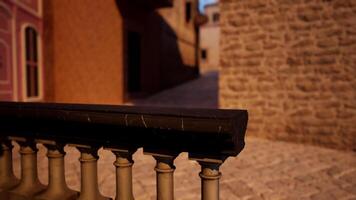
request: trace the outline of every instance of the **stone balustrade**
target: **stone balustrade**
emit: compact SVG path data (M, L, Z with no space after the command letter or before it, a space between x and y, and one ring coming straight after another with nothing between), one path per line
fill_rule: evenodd
M143 148L144 153L148 156L152 156L156 161L156 169L157 200L174 200L174 160L182 152L188 152L189 159L196 160L201 166L201 196L203 200L219 200L219 180L221 176L219 168L226 158L238 155L244 146L244 137L248 119L247 111L241 110L178 109L166 108L151 108L120 106L57 104L25 103L18 103L0 102L0 141L1 145L0 154L0 199L25 200L29 199L38 200L70 200L74 199L87 200L102 200L111 199L101 195L98 188L98 177L97 162L99 158L97 152L99 148L103 148L114 153L117 157L112 167L116 167L116 200L133 200L132 167L134 163L132 156L138 148ZM64 163L65 154L64 149L65 145L75 146L80 152L81 178L81 191L72 191L66 186ZM42 144L47 148L48 166L48 185L43 185L39 180L37 174L37 151L36 144ZM21 178L14 177L12 166L12 142L18 143L20 147L21 163Z

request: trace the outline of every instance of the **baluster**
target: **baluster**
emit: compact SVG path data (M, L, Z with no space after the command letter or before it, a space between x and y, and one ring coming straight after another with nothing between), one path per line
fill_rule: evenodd
M77 149L81 152L81 156L79 160L81 163L81 191L78 200L106 200L111 199L106 197L105 197L100 194L98 186L97 164L98 157L99 158L97 154L98 148L92 148L89 146L82 145L78 146L77 144Z
M35 196L35 200L73 200L77 198L78 192L69 189L67 185L65 180L64 165L64 158L65 154L64 149L64 145L59 145L54 142L50 141L39 141L44 144L47 149L48 165L49 169L48 174L49 184L47 189Z
M4 141L0 141L1 144L0 149L0 191L5 191L10 189L17 185L19 181L15 176L13 172L12 157L12 150L13 146L9 140L2 140Z
M202 195L201 199L204 200L218 200L219 198L219 180L221 176L221 172L220 174L219 169L221 163L208 162L204 161L198 161L201 166L201 171L199 175L201 179L201 195Z
M37 151L36 144L32 141L26 141L26 139L21 139L17 141L20 146L21 162L21 177L20 184L11 190L11 194L19 195L22 196L26 196L26 198L28 198L45 189L45 185L41 184L38 178L37 169Z
M165 154L149 153L145 152L145 154L147 154L151 155L155 158L156 162L155 170L156 172L156 180L157 200L173 200L174 198L174 170L175 172L174 160L177 156L177 154Z
M116 156L116 162L115 160L114 164L116 167L116 196L115 200L134 200L133 194L132 177L132 168L134 161L133 162L132 157L133 153L137 150L133 150L114 149L110 149Z

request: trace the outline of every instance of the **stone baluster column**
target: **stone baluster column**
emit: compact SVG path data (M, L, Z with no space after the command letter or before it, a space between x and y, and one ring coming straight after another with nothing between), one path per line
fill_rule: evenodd
M92 148L89 146L79 145L81 146L77 146L77 149L81 152L81 156L79 160L81 163L81 188L80 195L78 199L79 200L109 200L110 198L105 197L100 194L98 184L97 163L98 158L99 158L97 154L98 148Z
M156 162L155 170L156 172L156 180L157 200L173 200L174 198L174 170L175 172L174 160L177 156L177 154L167 154L149 153L145 152L145 154L147 154L151 155L155 158Z
M137 150L130 151L132 150L115 149L111 149L111 150L116 156L116 162L115 160L114 164L116 167L116 200L134 200L133 192L132 179L132 168L134 161L133 162L132 157L133 153Z
M201 179L201 199L204 200L218 200L219 198L219 180L221 176L221 172L220 174L219 169L221 163L208 162L202 161L198 161L201 166L201 171L199 175Z
M37 193L45 189L45 186L41 184L38 178L37 169L37 151L36 144L32 141L27 141L26 139L22 139L19 141L17 141L20 146L21 162L21 179L19 185L18 185L9 192L12 194L18 195L27 197L28 198L32 197Z
M0 141L0 192L2 191L6 191L12 188L17 185L19 181L15 176L13 172L12 157L12 150L13 146L9 140L4 140Z
M34 199L37 200L72 200L77 198L78 192L69 189L67 185L65 180L64 159L65 154L64 149L64 145L59 145L54 142L48 141L42 141L48 150L47 153L49 170L48 171L48 176L49 184L47 189L37 195Z

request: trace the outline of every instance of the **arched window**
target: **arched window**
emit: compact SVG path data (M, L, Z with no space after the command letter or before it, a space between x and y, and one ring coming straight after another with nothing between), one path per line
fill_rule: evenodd
M26 82L26 94L28 98L32 98L40 96L39 95L39 67L38 50L37 31L33 28L28 26L25 30L25 66L26 78L25 76Z

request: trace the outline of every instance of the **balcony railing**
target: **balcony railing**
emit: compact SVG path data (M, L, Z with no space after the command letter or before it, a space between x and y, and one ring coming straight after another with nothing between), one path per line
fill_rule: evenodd
M237 156L244 146L244 138L248 117L247 111L243 110L178 109L168 108L153 108L118 106L87 105L0 102L0 141L1 145L0 162L0 199L18 199L67 200L71 199L90 200L108 199L100 194L98 187L97 172L98 149L102 147L112 152L117 156L114 165L116 169L116 200L133 200L132 169L133 161L132 156L138 148L142 148L145 154L153 156L156 161L156 184L158 200L174 200L173 174L175 169L174 160L181 152L188 152L189 159L197 161L201 166L201 171L199 175L201 179L201 199L206 200L219 200L219 180L221 176L219 168L226 158L233 156ZM81 167L81 188L80 192L70 190L66 185L64 171L64 145L74 145L81 153L80 159ZM37 176L37 151L36 146L39 142L47 148L49 181L47 186L41 184ZM12 142L16 142L20 145L21 165L21 179L14 176L12 166Z

